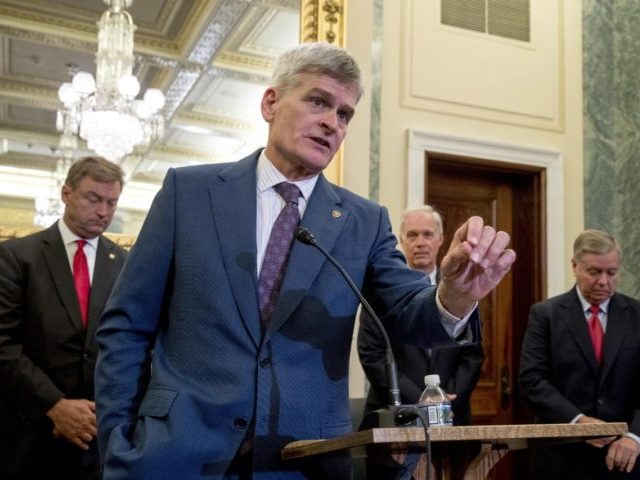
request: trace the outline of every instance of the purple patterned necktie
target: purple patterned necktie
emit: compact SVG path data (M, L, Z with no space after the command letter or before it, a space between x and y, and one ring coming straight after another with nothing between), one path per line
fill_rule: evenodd
M287 182L283 182L274 186L275 191L285 200L285 205L274 222L265 253L258 281L258 289L260 316L260 320L263 331L266 331L275 306L286 268L293 240L295 227L300 223L300 217L298 206L298 200L301 194L300 189L294 184Z

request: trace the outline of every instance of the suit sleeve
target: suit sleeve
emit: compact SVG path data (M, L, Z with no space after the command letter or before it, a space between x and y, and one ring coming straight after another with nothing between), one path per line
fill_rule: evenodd
M11 398L16 409L25 420L33 422L44 415L56 402L62 398L63 394L46 374L24 354L21 337L26 307L25 302L27 298L25 272L9 243L0 244L0 393Z
M428 348L459 345L449 335L443 324L436 302L436 288L425 283L423 273L408 268L401 253L396 247L397 241L391 230L391 226L386 209L382 207L379 214L377 235L370 251L363 292L387 329L399 341ZM473 344L481 340L481 329L477 308L471 315L467 327L470 331Z
M381 399L388 397L389 388L386 371L386 351L384 339L377 327L374 320L364 311L360 318L360 327L358 332L357 343L359 357L366 376L371 384L371 388L376 389ZM417 385L400 370L398 372L398 380L402 401L405 403L415 403L419 398L423 389Z
M521 367L519 375L519 384L524 395L531 403L536 413L544 422L557 423L564 423L569 422L581 413L580 409L568 399L552 384L551 372L550 329L551 315L548 306L537 304L530 309L529 321L524 338L521 353Z
M456 367L453 378L454 378L453 392L457 395L456 399L452 402L454 406L458 404L465 405L469 405L471 395L480 377L482 367L485 357L482 345L478 343L472 345L457 347L460 351Z
M120 443L117 448L127 448L130 440L131 428L137 417L138 407L148 382L150 371L150 354L159 324L165 314L165 296L171 288L169 280L173 262L175 213L174 203L175 199L174 172L169 170L162 188L154 200L137 240L117 281L103 313L96 336L99 350L96 368L96 397L98 424L98 440L103 461L108 443Z

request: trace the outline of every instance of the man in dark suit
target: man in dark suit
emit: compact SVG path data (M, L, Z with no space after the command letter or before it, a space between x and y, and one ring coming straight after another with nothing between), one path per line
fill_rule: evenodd
M100 313L123 264L126 252L111 241L101 236L112 220L123 185L123 175L120 167L100 157L86 157L76 161L69 170L61 195L66 207L62 219L44 231L0 243L0 479L39 479L44 478L99 479L99 465L95 437L97 433L93 398L95 361L97 352L94 336ZM78 241L83 245L81 254Z
M587 229L575 239L572 263L576 286L568 292L532 306L522 348L520 383L523 393L533 406L540 423L560 423L627 422L630 433L619 438L602 438L566 445L560 445L533 451L532 478L572 480L631 479L640 478L640 470L636 463L640 447L640 302L616 292L620 268L621 250L615 239L605 232Z
M430 374L439 374L443 390L451 394L454 425L468 425L471 421L470 396L480 376L484 355L481 343L438 349L429 349L397 341L390 335L397 369L402 404L417 404L424 387L424 376ZM442 218L431 206L427 205L406 210L402 216L400 228L400 243L410 268L423 273L428 284L437 285L440 276L437 266L438 252L444 241ZM373 412L389 404L389 387L386 375L386 364L385 343L373 319L363 311L360 318L360 327L358 333L358 351L362 366L370 383L370 388L367 395L362 428L368 428ZM414 467L412 462L405 462L404 466L393 461L387 454L367 456L367 479L396 479L400 470Z
M335 437L352 432L348 395L348 359L358 301L334 267L315 249L294 240L294 228L298 223L314 233L318 242L337 258L378 311L386 314L400 336L428 346L478 340L479 324L474 308L477 301L499 282L515 259L515 253L506 248L510 236L484 225L476 216L459 229L442 264L443 281L437 290L426 286L420 274L407 268L398 252L385 209L327 181L321 174L342 142L362 91L358 66L348 52L328 44L303 44L286 51L276 64L273 83L262 96L261 111L270 128L266 148L236 163L189 167L169 171L107 305L97 337L99 346L96 383L99 441L106 479L254 479L351 478L351 464L346 452L301 462L284 462L279 454L284 445L298 439Z

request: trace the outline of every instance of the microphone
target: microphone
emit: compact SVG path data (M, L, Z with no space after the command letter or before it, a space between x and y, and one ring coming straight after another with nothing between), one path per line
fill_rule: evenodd
M385 418L385 412L380 417L380 426L386 427L415 425L415 421L419 414L417 407L413 405L401 405L396 362L388 335L382 323L368 302L361 293L348 274L335 258L323 247L317 242L313 234L305 227L297 226L294 232L294 237L303 244L312 246L319 250L334 267L338 270L359 300L362 306L373 320L383 337L385 345L385 367L389 391L390 406L388 411L392 415L391 419Z

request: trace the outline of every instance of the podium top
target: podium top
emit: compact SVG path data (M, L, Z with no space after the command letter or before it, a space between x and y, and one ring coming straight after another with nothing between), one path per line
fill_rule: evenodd
M623 435L628 432L627 423L585 423L581 424L547 424L470 426L450 427L430 427L429 432L430 442L469 441L477 441L485 443L508 444L514 441L526 441L535 439L578 440L595 437L616 436ZM282 452L282 458L286 460L351 448L376 444L420 444L425 442L424 428L420 427L397 427L395 428L375 428L332 439L304 440L293 442L285 446Z

